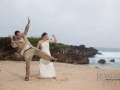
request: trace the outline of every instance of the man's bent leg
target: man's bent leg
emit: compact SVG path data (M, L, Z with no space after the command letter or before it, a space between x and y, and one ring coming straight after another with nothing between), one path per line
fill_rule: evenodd
M46 53L38 49L35 49L34 55L40 56L40 57L45 59L49 61L52 61L54 58Z

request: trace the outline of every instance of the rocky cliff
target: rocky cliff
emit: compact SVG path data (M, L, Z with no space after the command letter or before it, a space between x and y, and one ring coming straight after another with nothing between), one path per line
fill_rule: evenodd
M75 63L76 64L88 64L89 63L89 59L87 58L92 57L94 57L98 52L99 51L93 48L94 47L86 48L85 45L81 45L79 46L69 46L69 47L65 49L61 49L57 51L53 52L55 51L52 52L52 56L57 58L58 60L58 62Z
M51 50L51 55L59 60L57 61L60 62L70 63L81 64L87 64L89 63L89 59L87 58L92 57L93 57L98 53L98 49L97 51L96 49L92 47L88 48L85 47L85 45L75 46L70 45L69 47L69 45L65 46L64 44L52 44L51 46L50 44ZM17 49L13 49L10 44L10 42L8 38L3 38L5 39L0 39L0 60L13 60L20 61L25 59L20 55L17 52L16 54ZM38 61L39 59L39 57L38 56L34 56L33 59L33 61ZM36 43L38 42L37 40ZM65 48L62 48L63 47Z

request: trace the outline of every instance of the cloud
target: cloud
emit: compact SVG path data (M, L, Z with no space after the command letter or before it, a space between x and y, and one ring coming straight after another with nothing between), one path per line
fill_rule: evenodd
M9 34L13 34L14 31L18 29L19 30L23 31L27 22L27 16L29 16L31 20L31 24L30 29L28 36L39 36L45 31L49 33L51 39L51 34L54 33L58 39L59 42L68 44L77 45L84 44L89 47L115 47L119 48L120 44L117 39L120 38L120 35L117 33L120 33L120 29L119 31L120 25L120 1L118 0L67 0L18 0L10 0L12 1L6 0L1 0L0 7L0 13L1 17L0 18L0 31L3 33L0 33L1 36L6 36Z

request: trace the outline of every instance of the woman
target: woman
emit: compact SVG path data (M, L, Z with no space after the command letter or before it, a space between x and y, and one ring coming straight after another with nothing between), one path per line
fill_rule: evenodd
M51 62L42 58L40 59L39 70L39 74L38 78L56 78L56 74L55 69L53 63L54 62ZM55 39L53 40L48 40L48 35L45 31L41 36L42 40L39 41L37 46L38 50L40 48L42 48L40 49L49 55L51 55L49 49L49 43L56 43L57 41L57 40L54 34L51 36Z

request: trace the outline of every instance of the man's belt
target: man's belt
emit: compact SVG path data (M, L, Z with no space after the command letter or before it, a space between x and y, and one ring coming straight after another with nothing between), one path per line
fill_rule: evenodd
M31 47L27 49L24 51L24 53L29 50L32 49Z

